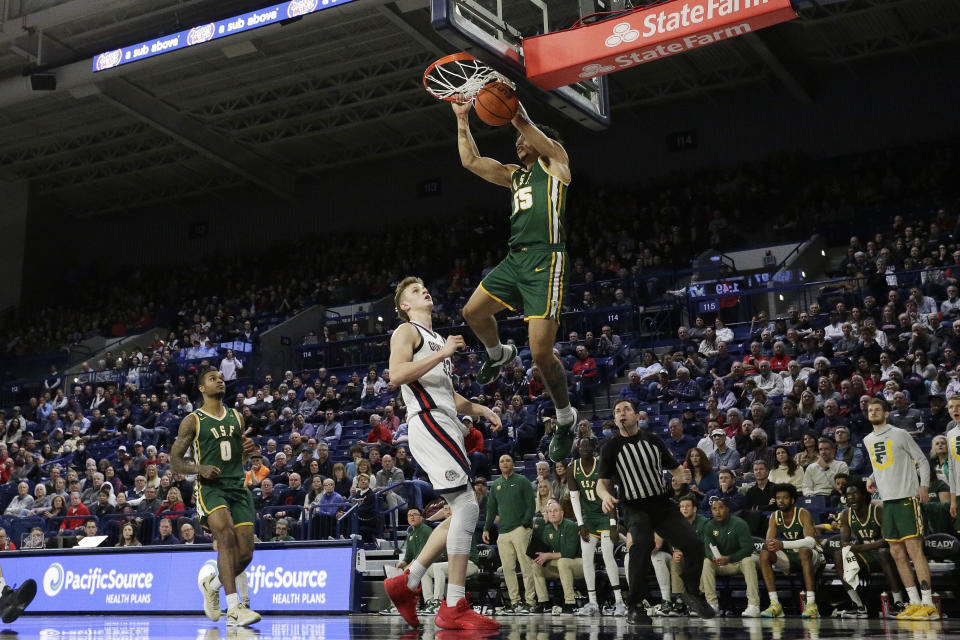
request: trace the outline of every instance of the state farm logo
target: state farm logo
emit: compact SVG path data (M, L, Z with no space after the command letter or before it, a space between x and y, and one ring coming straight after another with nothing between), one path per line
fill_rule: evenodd
M607 73L617 70L616 66L596 64L588 64L583 67L582 71L579 75L579 77L584 79L591 78L598 75Z
M621 22L614 26L612 35L606 38L605 45L611 48L616 47L624 43L629 43L637 40L640 36L640 32L632 27L629 22Z
M288 17L294 17L304 15L313 11L317 8L318 0L294 0L288 5L287 12Z
M215 26L213 22L208 24L192 28L189 32L187 38L187 45L193 45L211 40L215 34Z

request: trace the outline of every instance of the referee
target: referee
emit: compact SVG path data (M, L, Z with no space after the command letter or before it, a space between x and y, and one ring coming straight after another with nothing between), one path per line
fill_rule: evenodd
M627 621L633 624L653 624L642 604L648 593L648 577L655 532L676 549L683 551L682 574L686 591L682 596L689 609L703 618L713 618L715 613L698 588L704 559L704 548L691 525L681 514L677 504L667 497L663 471L668 471L689 481L691 473L676 461L660 438L638 428L638 415L631 401L623 398L614 405L614 420L620 430L603 447L600 457L597 493L603 502L603 511L615 517L617 503L622 501L624 513L633 542L630 552L628 616ZM619 501L613 493L615 484L622 497Z

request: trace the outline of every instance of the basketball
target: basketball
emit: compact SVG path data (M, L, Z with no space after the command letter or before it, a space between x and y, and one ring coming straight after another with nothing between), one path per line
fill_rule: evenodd
M492 126L502 126L508 124L518 112L519 102L516 92L508 85L502 82L493 82L484 86L478 93L475 100L475 109L480 119L485 123Z

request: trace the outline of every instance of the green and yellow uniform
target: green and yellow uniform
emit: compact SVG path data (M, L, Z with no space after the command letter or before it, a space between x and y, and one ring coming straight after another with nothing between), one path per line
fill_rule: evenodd
M876 517L876 506L869 503L867 517L862 522L853 508L848 508L848 521L851 532L851 536L853 544L867 544L883 541L882 528ZM878 551L857 552L856 555L870 572L883 570L880 560Z
M575 482L578 488L580 504L584 523L590 534L596 537L600 537L601 532L610 531L610 516L604 513L602 509L602 502L598 497L596 491L597 484L599 480L598 459L594 458L593 464L588 473L584 468L580 459L574 461L573 466Z
M417 558L424 547L429 537L434 529L422 522L417 528L410 528L407 532L403 562L409 565ZM442 562L446 561L445 552L434 561L437 562Z
M537 525L534 530L534 535L538 537L551 552L560 553L562 558L576 558L580 556L581 550L578 526L571 520L564 519L557 525L547 522Z
M557 178L541 158L529 169L519 167L511 176L511 227L508 255L481 282L480 289L512 310L523 308L525 318L558 318L562 308L565 286L568 276L564 217L569 183Z
M795 506L792 508L792 518L789 525L786 524L785 512L779 509L775 512L775 516L777 527L777 531L776 535L777 539L785 541L796 541L801 540L805 537L799 516L803 509ZM786 555L789 560L789 567L791 572L802 570L802 565L798 551L794 549L783 549L782 552Z
M194 491L197 508L202 524L206 524L207 517L216 510L225 508L229 510L235 527L254 524L255 512L252 494L244 483L242 436L244 429L241 417L235 409L224 408L224 414L218 418L198 409L193 413L198 422L193 447L198 465L211 465L220 469L221 473L216 479L210 480L197 476Z
M513 472L509 477L500 476L492 485L487 499L487 511L485 524L482 530L489 531L493 528L495 519L499 516L499 535L505 534L519 527L532 528L535 508L535 496L531 482L525 477Z

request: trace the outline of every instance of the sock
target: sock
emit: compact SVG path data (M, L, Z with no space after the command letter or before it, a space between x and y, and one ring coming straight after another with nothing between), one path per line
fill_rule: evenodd
M499 342L493 347L487 347L486 350L488 355L491 360L496 361L503 357L503 344Z
M451 583L448 583L447 588L446 603L448 607L455 607L459 601L465 597L465 585L455 585Z
M242 572L236 576L236 582L237 592L241 599L249 601L249 588L247 576L245 572Z
M597 605L598 604L597 600L596 591L595 590L592 590L588 591L588 603L593 604Z
M898 590L893 592L893 599L894 603L903 603L906 597L904 591Z
M240 598L238 593L233 593L231 594L227 594L226 598L228 611L233 609L240 605Z
M212 579L210 583L211 588L218 591L222 588L222 583L219 578L219 576L217 573Z
M774 592L768 592L769 597L771 604L779 604L779 600L778 595L776 591L772 591Z
M864 608L864 604L856 589L847 589L847 593L853 603L856 605L858 609Z
M814 604L816 603L815 596L815 592L813 591L808 591L810 590L806 591L807 599L807 605Z
M909 600L909 604L916 605L921 604L920 594L916 585L911 587L907 587L906 590Z
M623 599L621 589L617 588L613 589L615 600L615 604L623 604Z
M556 409L556 416L558 425L563 424L572 426L575 417L571 404L566 407Z
M932 607L935 606L932 597L932 589L921 589L921 600L923 605Z
M416 589L420 583L427 569L428 568L421 564L418 560L414 560L408 567L409 571L407 582L407 587L412 590Z

